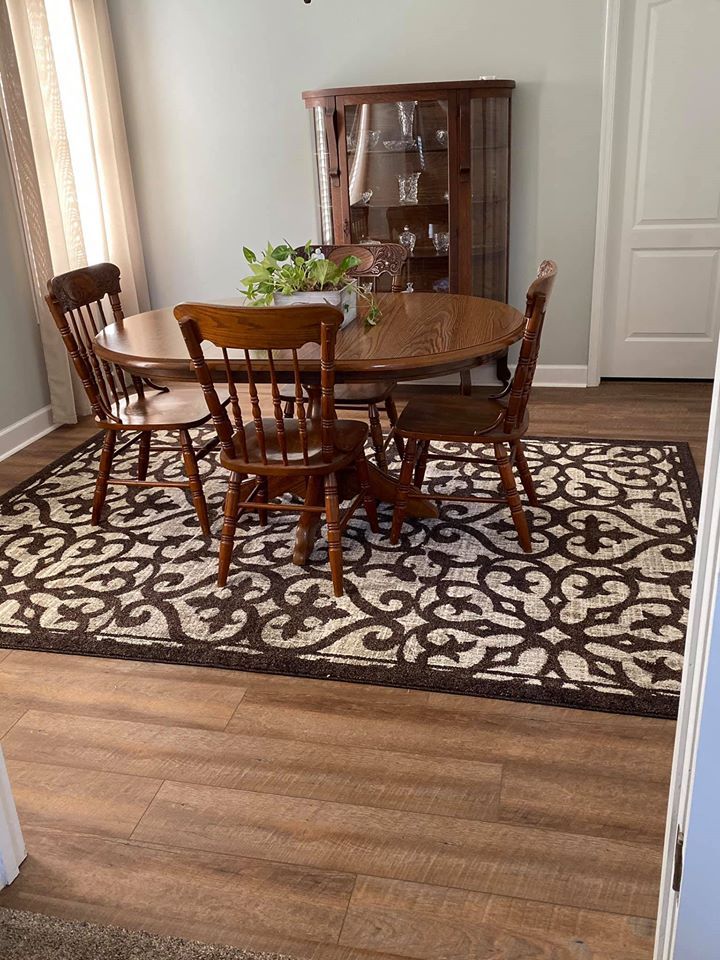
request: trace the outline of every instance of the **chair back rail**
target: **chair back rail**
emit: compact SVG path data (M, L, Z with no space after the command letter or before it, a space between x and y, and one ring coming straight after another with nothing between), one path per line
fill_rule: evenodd
M219 306L199 303L183 303L174 309L224 453L248 461L249 447L248 426L251 422L261 460L264 465L288 465L289 459L288 430L297 429L303 463L309 463L307 401L302 387L298 351L308 343L320 344L319 368L321 391L321 442L323 459L328 463L334 454L334 372L336 335L342 321L342 312L330 306L319 305L276 308ZM291 351L293 390L296 406L295 420L285 419L274 354L276 350ZM269 372L272 414L275 430L271 438L266 434L263 413L256 385L256 375L251 352L260 352ZM202 342L210 342L222 351L228 387L232 420L219 398L212 375L203 352ZM239 381L236 373L237 363L231 364L228 350L241 351L244 363L245 381ZM238 391L239 382L247 388L250 418L245 421Z
M349 272L350 276L360 279L372 279L374 288L379 275L390 275L392 292L402 292L406 285L403 276L406 267L408 255L406 248L400 244L392 243L375 244L315 245L310 250L320 250L326 258L338 264L347 256L356 256L361 262ZM304 254L304 248L298 248L296 252Z
M48 293L45 299L88 397L94 415L99 419L118 423L121 419L113 411L122 400L129 401L126 377L120 368L106 360L99 360L93 349L94 338L107 324L109 315L114 322L124 319L120 299L120 271L114 264L102 263L61 274L48 281ZM142 380L132 378L139 396L143 395ZM104 300L110 306L107 315L103 305Z
M503 427L504 432L509 433L518 428L524 419L536 368L546 310L557 274L557 266L554 261L546 260L540 264L537 276L529 288L526 296L525 327L520 352L509 395Z

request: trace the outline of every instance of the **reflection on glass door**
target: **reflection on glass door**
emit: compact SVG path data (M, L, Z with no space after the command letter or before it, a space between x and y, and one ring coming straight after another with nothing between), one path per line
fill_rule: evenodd
M478 97L471 100L471 193L472 291L473 295L505 301L507 294L508 191L509 187L509 98Z
M409 280L414 290L447 292L449 288L450 233L448 179L448 102L435 100L404 100L402 101L350 104L345 106L351 243L394 242L405 244L409 254Z

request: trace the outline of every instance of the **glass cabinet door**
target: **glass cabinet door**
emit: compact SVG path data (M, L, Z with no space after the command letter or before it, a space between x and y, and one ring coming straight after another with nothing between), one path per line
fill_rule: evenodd
M507 297L507 261L508 241L510 98L482 96L470 99L470 143L471 221L471 271L472 295L504 301Z
M449 136L449 106L447 100L410 99L397 101L343 102L346 145L349 222L345 224L348 242L397 242L406 246L409 254L408 279L415 291L448 292L450 282L450 223L448 154ZM388 290L391 279L382 277Z

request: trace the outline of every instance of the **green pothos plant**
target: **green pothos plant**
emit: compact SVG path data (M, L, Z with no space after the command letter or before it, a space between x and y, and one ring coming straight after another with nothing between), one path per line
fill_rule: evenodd
M364 318L366 326L376 326L381 316L379 307L370 289L350 273L361 262L355 255L347 255L339 264L326 258L320 250L312 250L312 243L308 241L300 254L286 242L275 246L269 243L260 257L247 247L243 247L243 253L252 273L241 281L244 285L241 291L252 305L272 305L275 293L288 295L299 292L315 292L328 291L345 292L356 291L359 301L368 307Z

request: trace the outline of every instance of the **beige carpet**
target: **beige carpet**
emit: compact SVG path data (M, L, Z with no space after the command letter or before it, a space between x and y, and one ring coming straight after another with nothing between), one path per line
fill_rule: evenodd
M5 960L282 960L281 955L251 952L228 947L207 945L174 938L167 938L111 927L101 927L90 923L66 921L27 912L0 909L0 959Z

